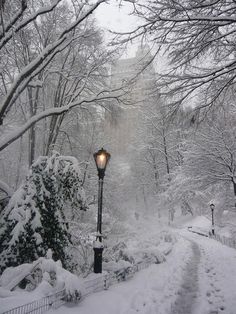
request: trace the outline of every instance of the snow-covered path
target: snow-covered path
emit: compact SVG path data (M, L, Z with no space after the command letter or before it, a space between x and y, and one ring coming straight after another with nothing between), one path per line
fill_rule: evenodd
M63 307L51 312L58 314L73 314L77 313L86 314L132 314L136 313L145 314L217 314L221 313L228 314L236 314L236 250L227 247L219 243L214 240L191 233L185 229L177 231L179 239L172 252L168 257L166 262L158 265L153 265L137 274L130 280L110 287L108 291L103 291L89 296L76 306L72 307Z
M152 265L148 268L143 270L136 274L133 278L129 280L110 287L109 290L96 293L87 297L80 303L77 306L69 308L62 307L55 311L58 314L73 314L77 313L86 314L132 314L136 313L149 314L165 314L170 313L177 296L178 287L180 287L185 266L191 255L190 242L181 238L174 247L173 251L168 257L167 261L161 264L156 264Z
M236 250L229 248L214 240L207 238L185 231L180 231L179 234L192 243L193 256L189 261L185 270L178 298L176 300L175 305L171 313L176 314L184 313L201 314L217 314L221 313L230 314L236 314Z
M198 291L196 301L193 307L192 314L216 314L220 313L231 314L236 314L236 250L229 248L214 240L203 237L186 232L185 231L187 237L192 239L198 246L200 251L200 260L198 270Z
M190 313L192 313L192 308L196 299L199 287L198 286L198 270L200 259L200 252L199 247L195 242L191 241L191 246L192 254L190 258L186 264L186 267L183 274L181 286L179 288L177 292L177 298L172 309L171 314Z

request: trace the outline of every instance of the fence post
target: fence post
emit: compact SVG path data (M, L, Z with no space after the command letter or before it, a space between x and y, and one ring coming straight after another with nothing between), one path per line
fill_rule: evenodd
M108 275L105 275L104 280L104 290L108 290L109 286L109 279Z

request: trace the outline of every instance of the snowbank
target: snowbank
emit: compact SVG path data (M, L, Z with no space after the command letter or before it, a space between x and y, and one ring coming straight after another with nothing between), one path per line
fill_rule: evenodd
M83 291L81 279L63 268L60 261L56 262L49 258L41 258L31 264L23 264L19 266L7 268L0 278L0 297L1 311L5 311L42 298L56 293L65 289L65 297L66 301L76 301L80 299Z

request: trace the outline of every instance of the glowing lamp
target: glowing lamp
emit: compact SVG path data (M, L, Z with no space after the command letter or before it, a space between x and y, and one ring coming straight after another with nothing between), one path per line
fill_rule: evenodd
M105 175L105 173L106 167L110 158L110 154L105 150L103 148L98 151L99 152L94 153L94 157L98 172L99 179L103 179Z

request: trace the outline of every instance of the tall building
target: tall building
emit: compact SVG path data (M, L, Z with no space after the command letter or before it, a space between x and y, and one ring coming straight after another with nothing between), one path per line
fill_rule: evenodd
M134 138L138 136L138 128L143 118L143 112L150 102L151 94L155 85L155 70L153 65L149 47L145 45L138 48L136 55L132 58L118 60L111 68L111 84L112 88L119 88L123 85L127 93L124 97L124 104L119 108L113 108L114 110L115 119L111 120L109 126L113 149L115 153L127 153L132 147Z

